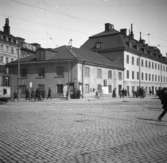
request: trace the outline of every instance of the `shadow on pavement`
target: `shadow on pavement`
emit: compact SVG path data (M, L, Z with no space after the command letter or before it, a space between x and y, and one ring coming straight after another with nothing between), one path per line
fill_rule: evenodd
M152 124L160 126L167 126L166 121L167 123L167 121L164 120L160 121L156 120L158 119L146 118L142 118L139 117L135 119L142 120L149 122L149 124ZM155 122L157 123L154 123ZM166 123L163 123L164 122Z

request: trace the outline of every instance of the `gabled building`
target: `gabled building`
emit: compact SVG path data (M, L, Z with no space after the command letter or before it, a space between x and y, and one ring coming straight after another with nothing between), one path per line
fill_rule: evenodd
M127 29L121 29L120 31L116 30L112 24L106 22L104 31L95 35L89 37L89 39L80 47L82 48L97 52L111 61L120 68L124 69L123 82L123 88L129 92L129 95L132 95L137 89L142 87L146 92L150 94L154 94L156 90L160 87L167 87L167 58L162 56L160 50L156 47L149 46L142 38L140 32L140 37L139 41L134 38L133 28L132 24L129 34L127 34Z
M52 97L54 97L66 95L67 88L70 87L71 90L78 89L80 90L83 97L87 96L94 95L96 91L106 94L112 94L114 89L117 95L119 90L123 84L123 69L113 64L110 60L103 56L95 52L88 50L80 48L76 48L69 46L62 46L55 49L45 49L41 48L37 50L36 54L20 59L20 77L18 81L18 62L13 62L8 64L9 71L10 77L10 84L13 93L16 92L18 87L21 93L22 98L25 94L25 90L30 88L30 91L35 90L38 88L46 92L47 92L50 87L52 91Z

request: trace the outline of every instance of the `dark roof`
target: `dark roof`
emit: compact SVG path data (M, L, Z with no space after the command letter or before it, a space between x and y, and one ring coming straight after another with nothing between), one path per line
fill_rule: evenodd
M67 46L62 46L55 49L42 49L38 50L36 54L28 56L29 57L21 58L20 61L22 63L41 62L42 61L46 62L66 61L81 62L87 64L94 65L102 67L106 67L116 69L121 69L123 68L116 66L118 65L113 64L113 62L98 53L87 50L82 48L78 48ZM40 54L40 51L45 51L45 58L39 58ZM13 62L8 64L8 65L17 63L17 61L15 61Z
M108 32L104 31L94 35L90 36L90 38L94 38L99 37L108 36L120 33L116 30L114 29L112 29L112 30Z
M140 55L147 58L167 64L167 59L163 59L163 57L160 51L161 50L156 47L154 47L150 46L143 41L145 40L137 40L133 37L129 35L125 34L122 33L114 29L110 30L112 31L104 31L95 35L90 36L88 40L81 46L81 48L88 49L92 51L96 51L102 54L108 52L112 52L123 51L125 50L133 53L137 55ZM98 42L102 43L101 44L101 48L97 49L94 45Z

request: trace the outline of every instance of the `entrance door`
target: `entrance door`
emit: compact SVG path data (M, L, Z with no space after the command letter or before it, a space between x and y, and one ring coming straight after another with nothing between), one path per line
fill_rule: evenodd
M57 84L57 93L59 94L63 94L63 84Z

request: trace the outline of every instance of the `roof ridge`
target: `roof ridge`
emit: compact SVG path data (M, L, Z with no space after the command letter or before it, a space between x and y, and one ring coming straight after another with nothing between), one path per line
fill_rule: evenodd
M72 47L68 48L69 47L65 46L66 48L74 58L78 59L77 55L76 54L72 49Z

